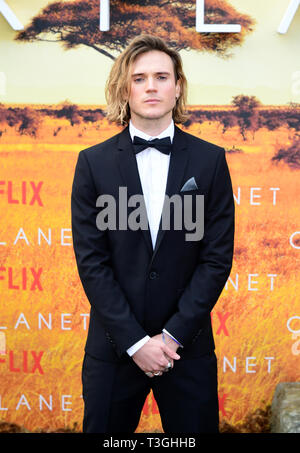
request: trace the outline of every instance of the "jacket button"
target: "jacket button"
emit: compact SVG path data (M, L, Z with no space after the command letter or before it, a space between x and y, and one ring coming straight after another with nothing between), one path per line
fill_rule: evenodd
M154 279L158 277L158 273L154 271L151 271L149 275L150 279Z

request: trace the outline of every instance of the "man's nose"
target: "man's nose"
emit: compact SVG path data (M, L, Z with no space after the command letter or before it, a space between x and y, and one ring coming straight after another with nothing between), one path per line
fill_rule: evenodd
M150 77L147 80L146 86L146 90L149 91L151 91L156 90L156 86L154 78Z

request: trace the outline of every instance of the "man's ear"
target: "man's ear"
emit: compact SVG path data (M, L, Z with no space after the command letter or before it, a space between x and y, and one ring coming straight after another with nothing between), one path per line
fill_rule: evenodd
M175 91L176 95L176 99L178 99L181 93L181 83L179 79L176 84Z

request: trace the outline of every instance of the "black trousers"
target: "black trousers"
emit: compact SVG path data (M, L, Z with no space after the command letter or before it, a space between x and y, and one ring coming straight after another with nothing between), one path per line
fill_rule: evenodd
M160 376L148 378L131 359L114 363L100 361L85 353L82 370L82 376L84 407L83 432L90 433L134 433L138 425L141 413L145 400L152 388L159 410L163 429L165 433L218 433L219 418L217 384L217 360L213 351L212 353L191 359L182 359L175 361L174 368Z

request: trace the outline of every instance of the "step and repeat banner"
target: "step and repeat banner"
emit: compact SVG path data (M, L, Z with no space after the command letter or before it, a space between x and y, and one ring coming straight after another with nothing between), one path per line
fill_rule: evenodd
M83 412L81 368L89 320L89 305L78 277L72 244L70 213L71 188L78 151L105 140L121 130L106 121L104 86L114 60L134 36L144 32L156 34L180 51L189 85L188 98L189 120L181 127L188 132L224 147L232 178L236 210L236 235L233 267L223 292L211 315L218 359L220 416L221 426L236 430L250 423L253 415L266 414L277 383L300 380L300 223L299 206L300 184L300 65L299 61L300 17L299 2L287 0L123 1L100 1L0 0L0 358L0 422L14 423L29 431L81 430ZM150 393L145 403L137 432L162 431L156 400Z

